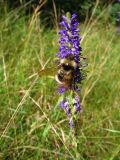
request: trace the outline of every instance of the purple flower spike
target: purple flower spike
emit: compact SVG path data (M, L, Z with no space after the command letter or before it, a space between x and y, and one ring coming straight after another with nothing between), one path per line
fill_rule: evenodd
M68 23L67 18L64 16L62 16L62 22L61 20L60 24L62 27L62 28L59 33L60 35L60 39L59 43L60 43L59 53L58 54L57 53L58 57L63 58L67 57L68 55L73 54L75 57L75 59L78 63L79 61L79 57L81 49L80 44L80 40L81 40L79 32L81 31L78 28L79 23L78 22L76 18L77 18L77 15L75 14L73 14L70 20L70 23Z
M80 60L81 50L80 43L81 39L80 34L80 29L78 27L79 24L77 20L77 15L74 13L71 17L70 21L67 20L67 17L63 16L62 17L62 21L60 23L61 27L62 27L60 31L59 32L60 36L59 45L60 43L59 51L56 56L60 58L60 59L64 59L65 58L70 56L68 55L73 55L74 59L74 60L77 64L77 67L74 72L74 75L72 83L73 83L71 88L69 88L76 91L76 93L79 89L78 85L80 84L82 79L83 81L83 76L82 76L80 68L79 69L80 64ZM66 90L62 88L62 89L60 88L60 92L58 93L62 93Z

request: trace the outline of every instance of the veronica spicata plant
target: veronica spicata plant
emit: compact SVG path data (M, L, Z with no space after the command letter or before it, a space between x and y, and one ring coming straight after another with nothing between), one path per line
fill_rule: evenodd
M59 32L60 35L59 46L60 44L59 51L57 54L57 57L61 60L71 55L74 57L74 61L76 62L77 66L77 68L73 71L75 72L73 78L72 83L73 83L71 88L69 88L70 92L70 94L66 97L64 97L62 101L60 103L61 108L64 109L65 112L69 119L69 123L70 127L74 127L73 119L76 118L76 114L81 111L80 99L79 95L80 87L79 87L82 80L83 80L83 76L81 72L80 66L81 66L80 62L81 50L80 43L81 39L80 34L80 30L78 27L79 24L77 20L77 15L75 14L73 14L70 19L65 16L62 16L62 20L60 23L61 28ZM65 94L63 93L67 90L63 87L65 86L60 86L59 91L59 93Z

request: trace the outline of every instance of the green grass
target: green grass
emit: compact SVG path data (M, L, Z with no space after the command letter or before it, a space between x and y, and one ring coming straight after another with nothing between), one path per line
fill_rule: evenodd
M83 50L82 53L88 59L87 76L82 85L81 94L81 102L84 112L78 115L76 127L76 140L77 144L74 142L75 138L71 133L70 129L68 126L68 120L64 113L58 106L60 95L56 93L57 84L54 80L53 75L48 74L45 76L37 76L37 72L41 70L43 67L48 68L53 66L53 60L58 49L58 36L55 30L50 29L46 29L41 24L37 14L34 14L28 21L18 10L10 13L6 13L1 19L0 24L0 136L0 159L5 160L57 160L68 160L72 159L79 160L120 160L120 41L120 37L116 35L114 26L110 25L104 25L95 20L88 24L80 24L81 34L83 37L81 45Z

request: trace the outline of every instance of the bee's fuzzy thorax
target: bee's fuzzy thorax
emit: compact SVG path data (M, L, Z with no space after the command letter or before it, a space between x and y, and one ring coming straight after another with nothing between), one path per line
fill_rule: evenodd
M69 65L75 68L77 67L77 63L73 60L67 59L69 58L65 58L60 60L60 64L64 64Z

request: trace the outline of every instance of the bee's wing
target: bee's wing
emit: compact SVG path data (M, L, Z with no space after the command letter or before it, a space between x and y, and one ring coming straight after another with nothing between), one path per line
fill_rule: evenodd
M41 69L38 73L39 76L54 76L56 74L57 70L57 68L54 68L50 67L52 68Z
M47 76L51 76L51 77L55 76L56 72L57 74L57 70L58 68L53 66L48 68L43 68L38 71L39 72L34 73L27 78L28 79L30 79L35 76L40 76L38 77Z

